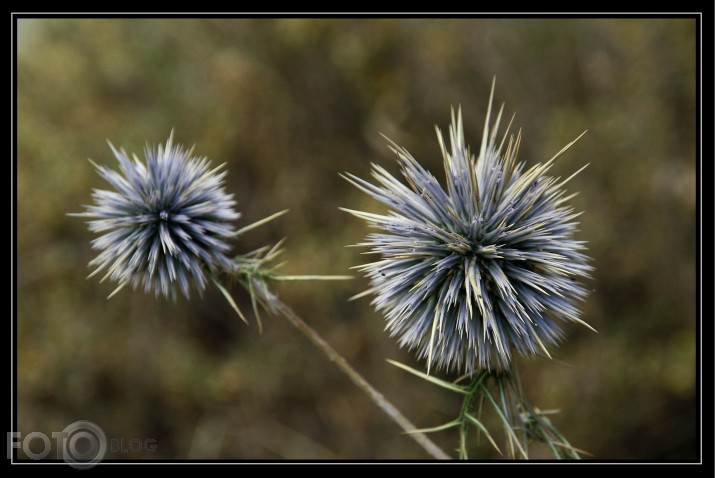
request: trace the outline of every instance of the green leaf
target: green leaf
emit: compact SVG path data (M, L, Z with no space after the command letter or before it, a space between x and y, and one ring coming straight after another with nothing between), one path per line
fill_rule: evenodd
M421 433L431 433L446 430L461 425L461 421L455 420L435 427L427 428L412 430L406 433L410 434Z
M388 359L387 358L387 362L402 369L419 377L425 380L435 384L441 387L458 393L465 394L469 393L464 387L442 380L419 371L401 363Z
M345 275L275 275L270 277L272 280L281 281L293 281L316 280L348 280L353 279L353 276Z
M253 310L255 315L259 330L259 334L262 334L262 321L259 312L254 289L253 286L253 280L249 278L248 283L248 290L251 300Z
M475 417L470 414L465 414L466 418L469 420L483 432L494 448L498 451L501 456L502 452L493 439L491 435L483 424Z
M517 447L525 459L528 459L528 455L523 448L506 416L503 414L501 409L492 396L491 393L485 385L481 385L482 388L486 397L492 405L502 421L510 439L510 443L515 442Z
M222 293L230 305L241 319L248 325L250 325L248 321L243 314L236 304L229 292L225 289L223 285L220 284L216 278L212 276L211 278L214 283L217 287Z
M234 235L239 236L246 232L269 222L287 213L289 210L286 209L260 220L253 223L238 230Z

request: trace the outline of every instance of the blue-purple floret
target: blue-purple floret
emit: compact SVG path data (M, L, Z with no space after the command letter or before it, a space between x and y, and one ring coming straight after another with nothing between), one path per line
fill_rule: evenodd
M446 149L439 129L437 135L443 153L446 182L445 188L403 148L393 144L405 182L401 182L380 166L373 165L374 184L347 173L346 179L390 209L386 215L347 210L380 231L368 235L362 244L380 259L359 267L371 281L371 288L363 294L374 294L373 305L386 316L388 331L404 346L414 350L430 367L462 373L483 369L498 371L508 369L515 352L526 357L545 353L563 337L559 321L574 321L587 325L579 317L578 303L586 299L587 291L579 281L588 277L591 270L583 241L574 240L578 214L567 204L569 199L563 187L567 181L545 175L553 163L573 142L549 161L526 169L524 163L515 161L522 136L504 138L498 146L495 139L502 111L490 129L488 113L480 151L476 159L465 144L460 110L450 126L450 151Z
M234 209L233 195L227 194L223 187L226 171L220 171L222 166L212 169L207 158L192 156L192 152L179 145L173 146L173 132L165 146L146 146L144 163L134 156L132 161L123 149L118 150L109 144L120 165L120 172L95 164L98 172L115 190L93 190L94 205L85 206L86 212L77 215L94 219L88 222L90 231L104 234L92 241L92 247L101 252L89 265L97 268L92 275L103 272L105 276L118 284L117 291L127 285L175 299L178 289L188 298L191 286L201 292L205 289L208 274L230 267L231 261L226 255L230 248L227 241L236 234L231 222L241 217Z

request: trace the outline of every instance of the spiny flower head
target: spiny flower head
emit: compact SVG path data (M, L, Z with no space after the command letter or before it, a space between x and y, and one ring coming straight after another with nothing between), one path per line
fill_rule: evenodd
M514 352L529 357L542 352L548 356L548 347L556 344L563 336L558 321L574 321L587 325L579 317L577 302L585 299L587 292L578 280L589 276L588 257L583 254L584 242L574 240L578 214L566 204L572 196L567 196L563 187L573 176L563 180L546 175L554 161L576 141L570 143L548 162L526 169L524 163L515 161L522 135L511 136L504 150L508 129L498 146L495 139L504 106L490 129L491 97L479 155L475 159L465 143L461 112L451 117L449 152L445 146L441 132L437 129L446 175L446 189L404 149L392 143L406 184L401 182L381 167L373 164L374 184L350 174L345 179L390 208L386 215L347 210L381 232L369 234L363 244L380 260L359 267L371 281L371 288L358 296L375 294L373 305L386 315L387 328L400 344L414 350L432 366L462 373L473 373L475 369L508 370Z
M107 273L102 280L109 278L120 285L114 293L129 284L134 288L142 285L145 291L175 298L178 288L188 298L191 283L199 291L205 290L207 269L210 273L231 264L226 254L231 247L225 242L236 234L230 222L239 218L240 214L235 212L233 196L224 192L223 183L226 172L220 171L223 165L213 169L206 158L193 156L191 151L173 143L173 131L165 146L145 146L145 163L134 156L132 162L123 148L118 152L110 142L110 147L120 165L121 173L93 163L99 173L115 190L93 190L94 205L85 206L86 212L74 215L92 218L88 223L90 231L104 234L92 241L93 248L100 251L99 255L89 263L97 268L90 276L103 271Z

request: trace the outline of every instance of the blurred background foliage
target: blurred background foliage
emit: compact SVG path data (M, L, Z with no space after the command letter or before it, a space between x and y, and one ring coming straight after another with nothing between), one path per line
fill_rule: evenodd
M234 251L245 252L288 236L285 273L343 274L366 258L346 245L360 241L368 231L362 222L336 209L340 206L380 212L385 209L339 178L338 171L367 177L371 160L397 174L396 162L380 132L404 146L440 178L442 162L432 126L448 127L450 106L462 105L468 143L478 148L492 76L497 76L496 101L505 103L524 135L520 158L530 164L547 159L586 128L590 132L554 166L555 174L567 176L587 162L591 166L569 184L576 208L583 210L581 239L588 240L596 271L584 316L600 333L568 325L568 339L556 353L558 361L521 361L520 370L528 395L539 407L561 409L555 421L571 442L599 459L676 460L696 457L696 147L696 63L694 19L20 19L18 26L17 105L18 431L51 433L78 419L94 420L112 438L157 440L154 453L110 453L110 458L343 459L426 459L426 455L284 320L268 320L262 335L239 321L216 289L177 304L128 290L106 301L113 285L86 279L92 237L81 220L65 216L89 202L92 187L107 187L86 159L116 167L105 139L140 155L145 144L165 141L173 127L178 142L196 146L196 153L228 164L227 190L236 196L244 225L288 207L292 213L237 240ZM373 312L368 300L346 301L368 286L363 277L344 283L281 284L276 291L419 426L435 426L455 416L460 398L388 365L385 357L422 368L383 331L384 319ZM456 435L445 431L432 437L447 450L455 450ZM470 455L494 459L495 453L484 443ZM233 290L243 310L251 309L245 292Z

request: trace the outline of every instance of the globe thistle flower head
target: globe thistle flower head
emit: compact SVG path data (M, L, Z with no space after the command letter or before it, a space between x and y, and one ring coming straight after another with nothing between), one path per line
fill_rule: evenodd
M92 247L101 252L89 265L97 268L90 276L105 271L104 280L108 278L120 284L112 295L127 285L175 299L179 289L188 299L191 285L202 293L207 283L206 274L228 266L232 261L225 255L230 248L226 241L236 234L230 222L239 218L240 214L235 212L233 196L224 192L223 183L226 173L220 166L211 170L209 161L205 158L193 156L191 151L173 143L173 130L165 146L146 146L144 163L134 155L131 161L124 149L118 150L109 142L110 147L120 166L120 172L93 163L99 173L115 190L93 190L94 205L85 206L86 212L73 215L92 218L88 223L90 231L103 234L92 241Z
M589 276L590 267L583 242L574 239L577 213L569 206L564 186L568 181L546 175L555 160L575 142L570 143L548 162L527 168L524 163L516 161L522 134L511 136L505 147L508 130L498 145L496 136L503 108L490 128L491 97L479 155L474 158L465 142L461 111L452 115L448 150L438 128L437 136L443 157L446 180L445 188L404 149L391 143L406 183L401 182L381 167L372 164L374 184L349 174L344 178L391 209L384 215L345 209L381 231L367 235L366 241L357 245L366 247L380 259L359 267L371 281L371 288L358 296L374 294L373 305L386 316L387 328L400 344L416 351L420 359L426 359L429 367L470 374L478 369L507 370L515 352L524 356L549 355L548 349L561 339L560 321L573 321L587 325L579 317L578 302L585 299L587 292L578 281Z

